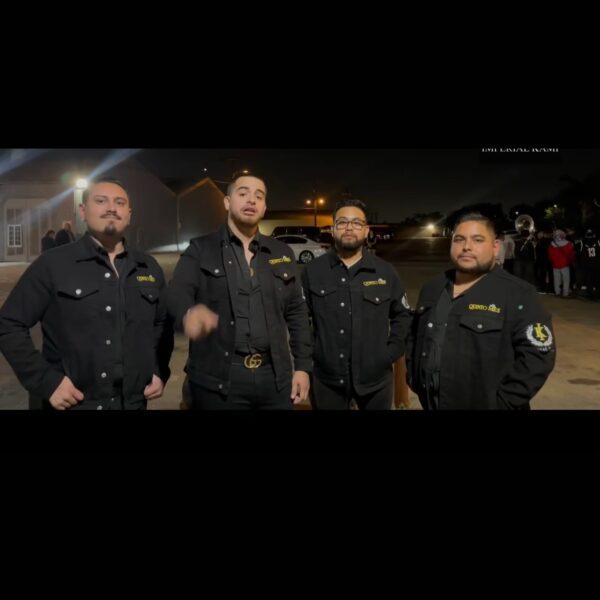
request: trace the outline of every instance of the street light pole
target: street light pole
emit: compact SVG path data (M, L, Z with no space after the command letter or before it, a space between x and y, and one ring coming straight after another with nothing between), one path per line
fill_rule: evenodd
M321 206L325 204L325 199L323 198L316 198L316 196L311 199L306 199L306 203L309 207L312 206L314 213L314 226L317 227L317 222L318 206L321 205Z

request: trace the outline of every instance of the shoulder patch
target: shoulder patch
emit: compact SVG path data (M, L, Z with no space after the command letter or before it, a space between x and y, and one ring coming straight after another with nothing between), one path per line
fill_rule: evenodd
M532 345L545 352L551 349L553 342L553 336L549 327L540 323L528 325L526 332L526 336Z

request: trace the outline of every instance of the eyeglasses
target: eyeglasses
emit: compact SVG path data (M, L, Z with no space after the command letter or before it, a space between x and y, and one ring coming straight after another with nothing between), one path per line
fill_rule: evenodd
M347 229L350 224L353 229L361 230L362 228L366 226L366 222L358 219L354 219L350 221L346 219L340 219L335 222L335 228L339 230Z

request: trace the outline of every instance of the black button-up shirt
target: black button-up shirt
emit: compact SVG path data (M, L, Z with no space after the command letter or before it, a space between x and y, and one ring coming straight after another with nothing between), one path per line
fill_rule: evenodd
M422 355L424 359L421 363L422 373L422 380L426 382L428 398L436 408L439 403L440 373L442 352L447 328L448 316L452 308L453 298L454 282L449 279L442 291L432 313L426 329Z
M235 349L239 353L267 352L269 348L269 338L261 287L257 272L258 266L257 256L260 251L260 233L249 243L249 248L253 255L249 265L246 259L243 244L239 238L227 227L225 235L229 238L235 257L237 289L232 293L232 303L237 324L236 330Z

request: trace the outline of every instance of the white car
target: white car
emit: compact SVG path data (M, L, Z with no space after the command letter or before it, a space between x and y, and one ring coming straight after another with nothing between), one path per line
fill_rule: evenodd
M307 237L298 235L281 235L274 238L277 239L287 244L294 253L297 262L305 264L310 262L314 259L326 253L330 246L329 244L319 243L309 239Z

